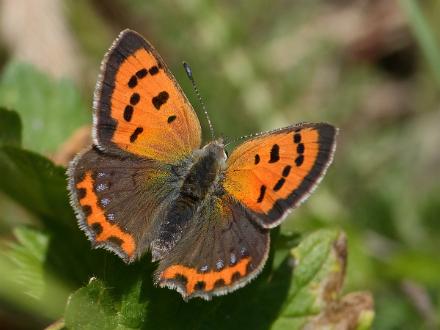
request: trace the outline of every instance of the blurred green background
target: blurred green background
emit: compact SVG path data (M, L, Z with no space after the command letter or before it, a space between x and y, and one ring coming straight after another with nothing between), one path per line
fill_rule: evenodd
M210 138L206 122L181 65L182 60L190 62L216 132L233 139L248 134L280 127L303 121L327 121L340 128L335 161L321 185L309 200L283 223L282 232L306 233L322 227L344 229L348 238L348 265L345 291L370 290L374 296L376 317L373 325L374 329L438 329L440 313L440 113L440 2L435 0L314 0L278 1L130 0L63 0L16 1L0 0L0 105L19 111L23 121L23 146L46 155L62 165L85 143L91 120L91 106L94 86L102 57L120 30L129 27L141 33L158 49L198 112L204 131L205 141ZM21 223L45 228L31 213L19 206L6 194L0 194L0 233L2 242L10 244L18 239L11 232ZM29 313L25 305L14 302L14 292L0 294L0 322L10 328L27 328L25 320L43 324L50 314ZM63 117L63 127L52 127L52 116ZM20 187L26 189L26 180Z

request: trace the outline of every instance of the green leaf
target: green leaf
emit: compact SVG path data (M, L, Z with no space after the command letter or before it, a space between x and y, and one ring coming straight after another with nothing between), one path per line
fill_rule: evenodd
M118 323L130 328L136 329L141 327L144 323L147 315L148 301L140 301L142 285L142 281L136 281L132 286L128 291L128 292L123 295L119 314L118 315Z
M129 288L126 293L116 298L103 282L93 277L87 286L80 289L71 296L68 303L65 316L66 326L70 329L124 329L128 328L133 329L139 329L144 323L145 317L147 313L147 303L138 301L141 290L141 282L136 282L133 287Z
M68 202L66 186L65 169L55 165L49 160L35 153L11 146L0 147L0 173L2 173L2 178L0 181L0 190L1 190L30 211L39 216L45 221L51 219L57 220L45 224L52 225L68 224L71 228L73 225L72 216L72 212Z
M114 304L114 300L107 289L102 282L94 278L92 278L87 286L80 289L71 296L68 303L67 311L65 318L66 326L70 329L117 329L117 310Z
M4 108L0 107L0 145L8 145L19 146L21 143L21 136L22 126L21 121L19 116L16 112L8 110Z
M12 243L10 249L6 255L16 265L16 276L13 276L19 284L23 286L24 290L23 291L35 299L41 298L44 288L44 274L43 263L47 252L48 244L48 237L40 232L24 227L19 227L14 229L14 235L17 239L17 243Z
M62 312L62 307L68 294L68 289L50 274L46 272L46 261L49 244L49 239L47 235L36 230L24 227L18 227L13 231L17 241L9 244L9 247L3 247L0 257L0 268L2 272L2 281L0 281L0 296L5 299L25 308L37 315L43 315L49 318L57 318Z
M287 298L282 307L278 318L272 325L271 329L300 329L304 327L312 328L338 328L342 323L347 328L356 328L361 325L363 329L370 328L373 314L372 307L372 299L369 293L358 293L355 300L350 296L340 299L339 295L345 275L346 257L346 239L343 233L333 230L320 230L310 235L303 240L299 246L291 250L292 263L295 263L292 281Z
M28 149L44 153L54 152L73 132L76 128L90 121L90 115L80 96L72 83L66 80L55 80L38 71L28 64L12 62L7 65L0 79L0 105L16 110L21 116L23 123L23 146Z

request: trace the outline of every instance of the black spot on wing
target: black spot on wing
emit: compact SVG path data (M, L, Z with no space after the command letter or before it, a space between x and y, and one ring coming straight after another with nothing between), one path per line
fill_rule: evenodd
M169 116L167 120L168 123L172 123L176 118L176 116L174 115L170 116Z
M102 224L97 223L93 223L90 228L91 228L91 229L95 234L97 236L102 233L103 229L101 225Z
M263 201L265 194L266 190L266 186L264 185L263 184L260 188L260 194L257 200L257 203L261 203Z
M84 205L82 209L83 209L83 212L85 216L86 217L90 216L92 212L92 209L90 205Z
M141 127L137 127L133 133L131 134L130 138L130 142L133 143L143 131L143 128Z
M186 285L188 281L187 277L181 274L176 274L174 278L175 280L179 282L184 286L186 286Z
M301 134L299 133L295 133L293 137L294 143L297 144L301 142Z
M301 154L295 159L295 163L297 167L301 166L302 165L304 160L304 156Z
M256 165L260 162L260 158L259 154L256 154L255 157L255 165Z
M222 279L218 279L214 284L214 288L216 288L223 287L225 285L225 281Z
M279 161L279 154L280 148L278 144L274 144L272 147L270 154L270 158L269 163L274 163L278 161Z
M137 93L133 93L131 97L130 98L130 104L134 106L135 105L140 101L140 95Z
M86 195L87 192L85 188L79 188L77 191L77 195L78 199L83 199Z
M156 96L152 98L152 103L154 107L158 110L162 107L161 106L165 104L169 98L169 94L165 91L162 91Z
M233 276L232 277L232 282L235 282L241 278L241 274L238 272L234 272Z
M126 121L129 122L131 121L134 109L133 106L129 105L127 105L124 110L123 116Z
M194 286L194 290L197 291L204 290L205 288L206 283L203 281L198 281Z
M282 178L281 179L280 178L274 187L273 190L275 191L279 191L281 189L285 182L285 180L286 179Z
M144 78L148 73L147 69L144 68L136 72L136 77L140 79Z
M149 70L149 72L151 75L155 75L159 72L159 68L156 66L152 66Z
M128 86L129 88L133 88L137 86L138 83L137 78L134 74L129 80L128 82Z
M291 170L291 166L290 165L286 165L284 169L283 170L282 175L283 177L287 177L289 174Z
M297 153L299 154L303 154L305 149L304 145L303 143L299 143L297 146Z
M123 240L115 236L110 236L107 240L112 243L116 245L121 246L123 244Z

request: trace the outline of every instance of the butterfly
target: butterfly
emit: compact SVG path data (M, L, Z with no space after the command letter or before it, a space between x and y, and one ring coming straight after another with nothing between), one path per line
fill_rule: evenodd
M110 250L127 263L133 262L149 251L153 261L158 261L158 267L154 275L154 281L157 285L177 290L185 300L196 297L208 300L213 296L226 294L245 285L261 271L268 257L270 236L269 229L278 226L290 211L305 200L321 180L332 160L335 149L337 128L325 123L302 123L258 135L242 143L227 157L223 139L217 139L201 147L201 128L197 115L173 76L158 53L149 42L133 30L123 30L104 57L94 96L93 129L93 145L74 158L68 169L70 200L81 228L95 247Z

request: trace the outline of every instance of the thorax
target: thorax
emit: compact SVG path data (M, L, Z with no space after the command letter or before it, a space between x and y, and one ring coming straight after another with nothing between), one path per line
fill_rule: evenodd
M226 156L224 152L224 147L222 142L214 141L202 148L202 149L194 151L187 165L187 169L182 177L180 193L184 196L196 202L203 200L216 186L225 167Z

